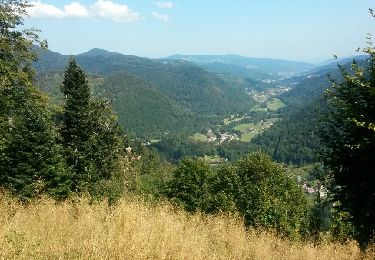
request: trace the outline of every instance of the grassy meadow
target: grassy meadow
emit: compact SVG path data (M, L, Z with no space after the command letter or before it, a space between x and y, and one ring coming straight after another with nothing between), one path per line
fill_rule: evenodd
M137 199L123 199L115 206L109 206L105 202L93 204L83 198L60 203L47 199L38 200L27 205L23 205L3 195L0 199L0 259L323 259L375 259L374 251L369 251L361 254L357 244L351 241L343 245L336 243L326 242L316 245L305 242L291 242L272 233L245 229L240 219L230 215L206 216L199 214L190 215L167 204L150 204Z

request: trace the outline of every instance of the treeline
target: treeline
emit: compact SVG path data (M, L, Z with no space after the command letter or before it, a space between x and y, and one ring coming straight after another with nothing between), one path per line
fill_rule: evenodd
M200 211L208 213L228 212L239 212L244 218L245 224L249 226L266 228L276 230L285 235L296 237L308 233L308 217L307 202L300 188L296 185L295 181L287 176L284 168L274 163L267 155L260 153L254 153L234 163L226 165L214 170L202 161L189 159L185 159L180 162L171 179L166 186L166 195L171 199L188 211Z
M210 156L219 156L230 161L234 161L239 159L249 153L257 151L259 150L251 144L246 142L238 141L225 142L220 145L214 143L195 141L189 138L184 135L165 135L160 141L156 143L151 145L151 147L156 149L164 159L171 162L176 163L180 160L186 157L204 157L205 155Z
M63 106L54 109L49 106L47 96L38 90L34 83L35 72L32 67L32 62L38 58L33 49L33 44L39 43L42 47L46 47L46 43L39 40L35 30L19 30L29 4L23 1L2 1L0 9L2 23L0 42L1 49L0 56L0 72L1 76L0 95L1 104L0 115L0 186L17 195L24 200L46 194L57 199L63 199L68 197L73 193L89 193L93 198L106 196L110 199L121 196L124 188L123 161L124 148L122 134L109 105L106 101L92 98L85 74L72 59L65 71L63 83L60 88L64 98Z

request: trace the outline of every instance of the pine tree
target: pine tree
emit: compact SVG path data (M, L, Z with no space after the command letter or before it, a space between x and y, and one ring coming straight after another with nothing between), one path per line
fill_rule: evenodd
M63 82L61 89L65 97L65 101L61 131L67 164L73 169L73 183L72 190L79 192L90 192L92 196L96 197L107 196L109 192L104 192L103 189L108 189L107 184L119 172L119 157L121 153L121 145L120 130L116 118L113 114L109 104L103 100L95 99L91 97L90 89L84 72L78 65L74 59L71 59L66 69ZM116 186L116 189L122 189Z
M40 93L35 93L35 95L26 99L24 104L19 106L17 113L13 115L7 141L7 145L4 150L4 156L2 161L4 182L9 189L14 193L18 194L23 198L28 198L37 196L43 193L46 193L56 198L64 198L68 196L70 192L70 181L69 172L66 168L61 155L61 148L56 143L57 135L53 128L50 114L47 109L46 105L41 98Z
M61 132L66 153L67 164L72 167L74 173L73 180L73 190L78 191L83 187L88 180L87 180L90 164L86 154L87 146L86 148L87 142L92 134L92 123L90 119L90 89L84 73L73 58L71 59L64 74L64 78L61 90L65 97L65 101L62 127Z
M56 135L48 109L46 97L33 86L34 72L32 68L32 63L36 58L36 54L31 49L33 44L39 43L45 47L45 43L40 41L35 30L19 30L18 27L22 26L28 5L25 1L9 0L0 0L0 21L1 25L0 36L0 186L7 188L24 198L34 197L46 191L54 196L63 197L67 196L69 192L68 185L64 186L69 179L59 154L59 148L55 141Z

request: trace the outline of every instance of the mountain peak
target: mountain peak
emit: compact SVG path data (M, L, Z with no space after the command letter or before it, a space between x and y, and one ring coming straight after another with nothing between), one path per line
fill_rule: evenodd
M86 52L78 55L81 56L111 56L122 55L121 53L113 52L108 51L103 49L98 48L94 48Z

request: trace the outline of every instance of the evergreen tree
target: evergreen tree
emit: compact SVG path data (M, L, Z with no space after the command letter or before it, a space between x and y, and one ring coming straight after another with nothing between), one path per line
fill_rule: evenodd
M67 164L72 167L74 173L73 180L73 190L78 191L88 181L89 161L87 158L87 142L92 134L92 129L90 117L90 89L84 73L73 58L71 59L64 75L64 78L61 90L65 97L65 101L63 119L63 123L61 133L63 140L63 144L66 149L66 154Z
M52 195L60 197L68 196L69 190L65 184L69 181L68 174L65 170L59 152L59 148L55 141L56 136L51 119L51 115L48 111L46 98L33 85L34 72L32 68L32 62L36 59L36 55L31 49L33 44L38 43L45 47L45 43L40 42L35 30L19 30L18 27L22 26L28 5L25 1L9 0L0 0L0 109L0 185L7 188L25 198L33 197L43 192L48 192Z
M67 164L71 167L73 172L72 187L73 191L83 192L88 191L94 196L99 196L103 195L98 187L105 185L103 182L111 180L115 176L120 179L122 175L116 175L119 171L119 161L122 151L120 131L116 118L113 114L109 103L103 100L95 99L91 97L90 89L84 72L78 65L74 59L71 59L66 69L63 82L61 89L65 97L65 101L61 131L62 141L65 148L65 152Z

